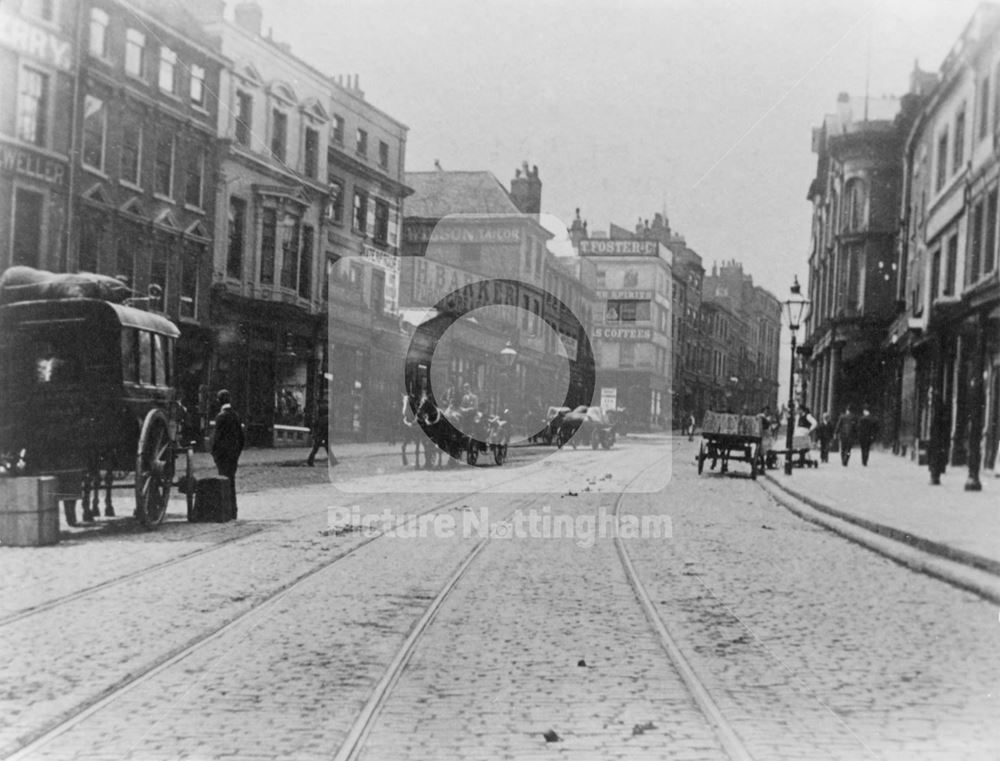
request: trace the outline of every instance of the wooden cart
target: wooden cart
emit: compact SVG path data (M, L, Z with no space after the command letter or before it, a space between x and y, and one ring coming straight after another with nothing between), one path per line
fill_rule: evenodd
M702 439L697 457L698 474L703 473L705 460L711 460L711 470L721 461L720 473L727 473L729 461L749 462L751 479L756 479L758 473L764 471L764 425L761 417L707 411L702 426Z

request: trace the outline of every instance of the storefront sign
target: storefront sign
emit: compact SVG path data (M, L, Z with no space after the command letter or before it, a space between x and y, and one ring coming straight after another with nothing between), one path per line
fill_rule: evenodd
M404 226L404 239L411 243L486 243L501 244L520 243L522 232L520 228L506 225L480 223L473 225L409 225Z
M617 407L617 391L616 387L601 387L601 409L606 412L615 410Z
M34 152L29 149L22 147L0 142L0 169L5 171L40 180L62 188L65 184L66 172L65 162Z
M586 239L579 242L579 254L585 256L658 256L659 244L656 240L621 240L599 239Z
M0 44L64 70L70 70L72 66L72 47L70 42L53 33L16 16L0 11Z
M652 341L652 329L647 327L608 327L595 327L593 331L594 338L608 340L647 341Z
M399 257L395 256L388 252L376 247L364 244L362 252L362 258L375 264L389 271L399 272Z
M650 290L631 290L622 289L618 290L596 290L596 296L598 300L650 300L654 297L654 292Z

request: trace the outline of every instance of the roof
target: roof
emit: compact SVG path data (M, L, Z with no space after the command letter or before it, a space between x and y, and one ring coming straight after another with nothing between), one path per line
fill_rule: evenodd
M441 218L451 214L521 214L504 187L493 174L487 171L448 171L437 170L425 172L406 172L405 184L414 189L413 195L407 198L405 206L407 216L425 218Z
M43 324L50 320L54 322L69 319L88 319L88 314L97 320L92 325L96 327L109 318L123 326L146 330L176 338L181 334L175 323L164 316L132 307L89 298L65 298L60 299L21 301L0 307L0 316L4 317L9 327L24 321Z

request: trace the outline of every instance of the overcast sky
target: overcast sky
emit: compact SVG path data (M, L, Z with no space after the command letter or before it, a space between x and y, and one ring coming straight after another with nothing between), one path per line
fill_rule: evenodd
M264 0L264 26L306 60L331 74L356 73L369 101L409 126L407 170L429 170L437 158L447 170L487 169L507 184L523 160L539 166L543 187L543 209L569 222L578 206L592 229L606 229L610 220L629 227L665 207L671 223L706 262L739 259L758 282L784 298L793 273L806 283L810 209L804 197L815 168L810 132L834 106L839 92L864 95L869 70L871 95L904 94L915 58L924 69L937 70L977 5L973 0L747 0L728 2L721 0L487 0Z

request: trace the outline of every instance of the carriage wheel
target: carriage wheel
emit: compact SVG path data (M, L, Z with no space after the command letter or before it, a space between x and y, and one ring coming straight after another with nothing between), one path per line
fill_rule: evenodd
M143 526L153 527L161 523L166 513L174 471L174 451L170 440L166 418L160 410L152 410L147 415L143 423L137 451L135 492L136 498L136 516Z
M616 440L616 435L615 431L611 431L606 434L602 436L601 445L606 451L612 448Z
M507 457L507 444L498 444L494 446L494 458L496 465L503 465Z
M703 440L700 444L699 452L697 458L698 475L702 474L706 457L705 444Z
M479 447L475 440L470 438L466 450L466 460L469 465L476 465L478 460L479 452Z

